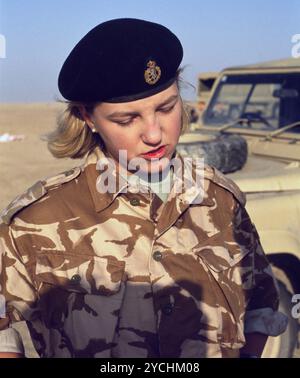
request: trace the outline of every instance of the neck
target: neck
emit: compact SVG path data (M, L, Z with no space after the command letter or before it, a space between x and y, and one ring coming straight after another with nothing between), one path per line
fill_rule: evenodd
M114 159L116 166L116 173L119 174L127 174L127 176L129 176L133 175L138 176L141 181L147 182L151 183L160 182L166 179L169 175L172 168L169 163L163 170L161 170L158 172L149 172L138 170L134 171L130 171L125 167L122 165L107 151L106 156L112 159Z

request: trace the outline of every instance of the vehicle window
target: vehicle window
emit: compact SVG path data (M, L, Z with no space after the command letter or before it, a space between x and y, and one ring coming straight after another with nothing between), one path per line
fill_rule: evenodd
M239 118L241 111L246 100L249 92L251 89L251 84L243 84L239 85L231 84L226 85L221 85L219 93L210 110L210 116L211 120L215 123L232 122Z
M211 125L220 125L234 122L241 118L248 121L236 126L241 127L266 130L264 129L274 130L289 124L300 120L300 74L294 73L288 74L263 74L223 75L203 116L204 124ZM300 132L300 126L291 130L291 132Z
M274 91L281 89L281 84L256 84L253 89L252 93L245 107L244 113L249 114L259 114L264 120L268 121L274 129L279 128L279 99L273 96ZM265 126L265 125L260 124L264 122L253 122L252 128L261 128Z

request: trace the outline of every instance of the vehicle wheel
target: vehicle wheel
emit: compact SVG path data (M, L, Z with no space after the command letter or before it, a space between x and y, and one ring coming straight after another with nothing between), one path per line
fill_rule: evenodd
M204 157L205 163L214 167L224 173L232 173L242 168L246 162L248 153L247 144L246 140L241 136L234 134L222 134L214 136L209 139L202 141L200 140L196 142L195 139L201 139L196 134L192 135L183 135L176 150L183 155L181 156L198 157ZM193 142L188 142L190 136L192 141Z
M293 304L291 301L292 296L290 292L287 290L285 285L281 282L277 281L279 285L280 295L280 301L279 310L288 316L289 320L287 329L284 333L276 337L269 337L264 350L262 357L265 358L288 358L293 357L294 352L297 346L299 328L297 319L295 319L291 316L291 312Z

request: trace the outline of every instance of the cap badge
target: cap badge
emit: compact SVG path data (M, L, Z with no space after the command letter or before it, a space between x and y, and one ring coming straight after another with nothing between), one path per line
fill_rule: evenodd
M154 85L160 79L161 75L161 70L159 66L157 66L155 61L151 60L147 63L147 68L144 73L144 77L147 84L148 83L150 85Z

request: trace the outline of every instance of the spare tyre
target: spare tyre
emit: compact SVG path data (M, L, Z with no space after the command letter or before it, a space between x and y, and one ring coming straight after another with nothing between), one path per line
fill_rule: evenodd
M204 162L209 165L215 167L223 173L231 173L241 169L245 164L247 160L248 151L246 139L236 134L214 134L216 135L209 134L191 133L189 134L185 134L180 138L176 149L182 156L197 157L204 157Z

